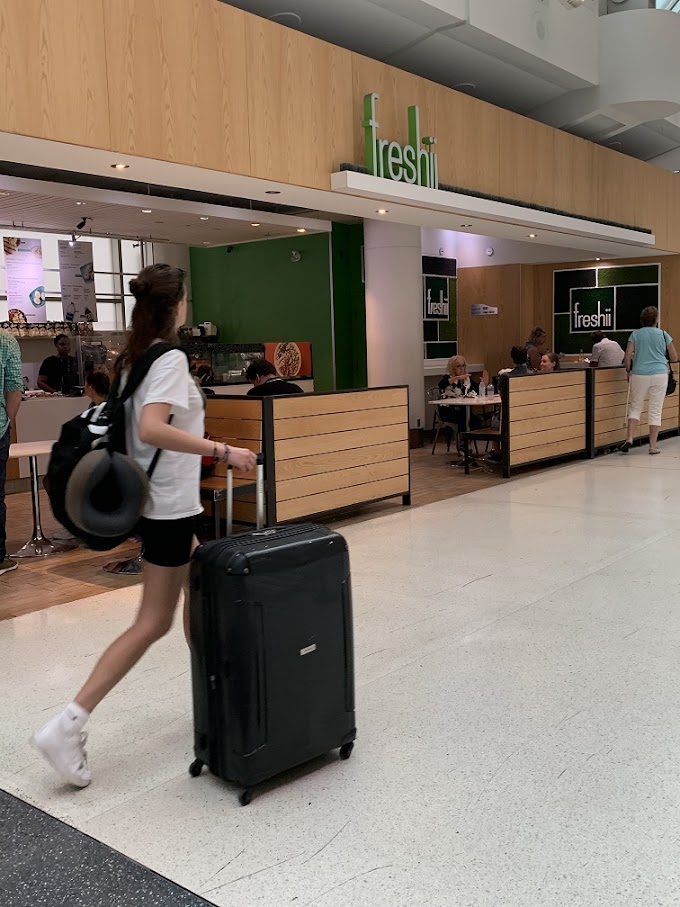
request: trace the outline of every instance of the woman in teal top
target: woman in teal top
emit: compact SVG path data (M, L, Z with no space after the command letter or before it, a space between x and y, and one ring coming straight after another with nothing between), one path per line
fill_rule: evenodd
M646 307L641 314L641 328L632 332L628 342L624 362L630 384L627 417L628 422L627 439L619 449L626 454L632 446L634 437L639 425L641 413L645 399L649 397L648 412L650 455L659 454L658 436L662 421L662 410L668 382L669 362L677 362L678 358L670 335L658 327L659 310L655 307Z

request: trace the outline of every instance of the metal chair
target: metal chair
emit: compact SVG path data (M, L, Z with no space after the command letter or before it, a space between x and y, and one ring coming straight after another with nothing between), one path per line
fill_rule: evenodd
M450 452L451 442L455 436L457 453L460 453L459 433L456 425L442 419L440 407L436 406L434 410L433 424L432 429L434 433L434 440L431 453L434 455L440 432L444 431L447 447L447 453ZM434 402L438 401L442 399L442 394L438 387L428 390L428 400Z

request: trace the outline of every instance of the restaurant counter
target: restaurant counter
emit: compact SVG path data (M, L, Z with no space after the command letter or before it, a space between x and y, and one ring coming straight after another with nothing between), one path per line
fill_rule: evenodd
M401 498L404 504L410 503L409 415L407 386L341 392L247 399L233 396L207 399L206 430L213 439L265 453L266 519L268 525L305 518L343 508L390 498ZM236 475L233 482L237 491L244 492L234 503L234 516L237 521L255 522L255 499L252 491L255 475ZM203 479L202 488L206 496L225 489L226 466L220 463L214 467L214 477Z

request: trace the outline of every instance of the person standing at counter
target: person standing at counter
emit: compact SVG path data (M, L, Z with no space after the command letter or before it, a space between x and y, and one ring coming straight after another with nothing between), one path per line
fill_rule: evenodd
M624 361L630 384L627 416L628 424L627 437L619 449L624 453L628 453L633 444L634 437L638 427L645 398L648 397L649 455L659 454L658 437L662 421L662 411L668 383L669 362L677 362L678 358L671 335L658 328L659 311L656 307L651 306L644 308L640 316L641 328L632 332L627 345Z
M547 338L547 333L543 328L536 326L532 331L525 345L527 353L527 366L534 371L539 371L541 363L541 350L545 345Z
M201 456L211 456L245 473L255 467L256 455L249 450L204 439L205 421L203 399L190 374L186 355L179 348L162 354L151 366L136 393L125 403L127 452L146 471L159 449L161 453L149 484L149 493L137 531L144 546L145 566L141 604L132 625L107 648L75 699L34 734L33 744L57 772L74 787L86 787L92 779L84 747L84 727L94 709L152 646L170 631L183 587L187 582L191 552L197 544L194 533L196 518L201 512L200 487ZM179 327L186 321L187 299L184 271L164 264L154 264L143 269L129 284L136 301L132 316L132 328L126 347L116 363L116 372L124 383L131 369L158 340L177 345ZM185 624L188 611L185 595Z
M590 366L595 368L622 366L624 358L624 351L618 343L608 338L602 331L596 331L591 335L594 343L590 358Z
M71 340L66 334L59 334L53 340L57 355L51 356L44 360L40 367L38 379L38 388L48 393L62 393L66 395L78 384L77 362L75 357L71 356Z
M6 507L5 498L6 476L10 442L10 424L16 418L21 402L23 385L20 349L17 340L7 331L0 329L0 576L17 569L18 565L17 561L8 557L6 547Z

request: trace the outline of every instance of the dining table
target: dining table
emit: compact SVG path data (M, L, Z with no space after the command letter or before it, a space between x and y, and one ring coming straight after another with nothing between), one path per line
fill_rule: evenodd
M466 423L465 431L470 431L470 412L472 408L490 406L500 406L502 400L501 395L472 396L445 396L437 400L429 401L429 405L438 407L447 406L456 406L465 408Z
M11 557L22 558L38 558L47 557L56 553L72 549L74 544L57 544L44 535L41 522L41 508L39 488L38 457L50 454L56 441L35 441L14 443L10 445L9 458L28 458L30 468L30 482L33 526L31 538L17 551L13 553Z

